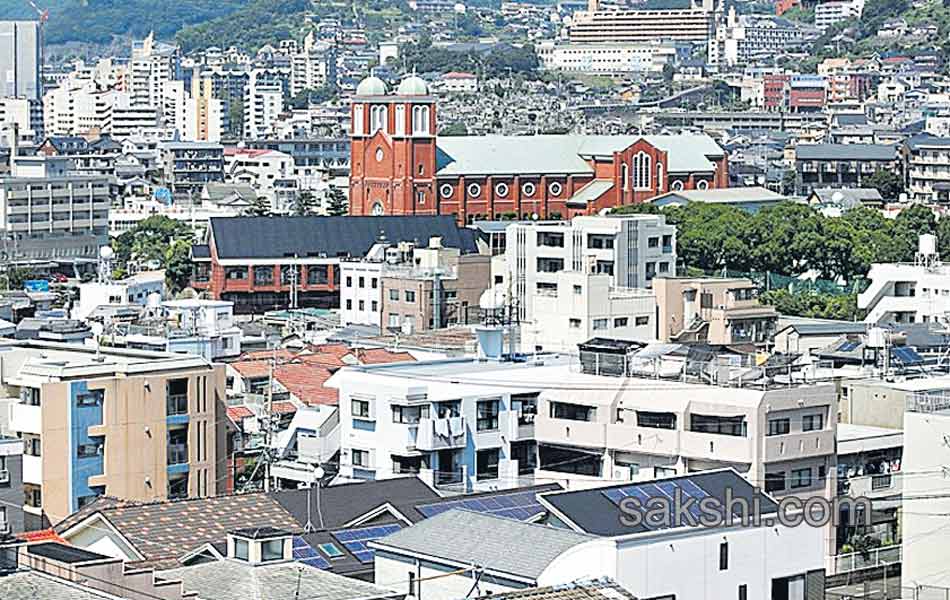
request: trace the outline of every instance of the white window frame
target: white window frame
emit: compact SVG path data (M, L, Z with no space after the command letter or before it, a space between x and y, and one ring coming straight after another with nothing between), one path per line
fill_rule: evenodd
M560 196L563 191L563 186L558 182L554 182L549 185L548 189L550 194L556 197Z
M521 190L523 195L530 198L534 197L535 193L536 193L537 189L534 183L530 182L525 182L522 186Z
M447 183L440 186L439 190L440 196L444 199L449 199L453 196L454 192L454 186Z
M472 183L468 186L467 190L470 197L476 197L480 196L481 192L481 186L477 183Z
M502 182L495 185L495 192L496 196L503 198L507 196L510 191L509 186L505 183Z

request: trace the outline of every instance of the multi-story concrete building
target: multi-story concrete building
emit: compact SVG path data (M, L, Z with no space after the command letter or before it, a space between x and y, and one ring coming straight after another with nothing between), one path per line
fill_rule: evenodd
M181 50L176 46L156 41L152 32L143 40L133 41L131 59L129 65L129 83L127 91L131 94L133 106L148 106L159 108L163 107L164 87L167 82L181 79Z
M815 7L815 27L822 31L836 24L851 20L856 20L860 18L865 4L864 0L830 0L819 2Z
M662 341L694 342L700 341L712 344L747 344L764 345L770 341L776 329L778 314L774 307L761 305L757 299L757 289L751 281L744 279L691 278L662 277L653 280L653 288L656 295L658 332L658 339Z
M610 276L612 286L619 288L649 288L654 277L676 274L675 227L666 224L665 217L654 215L638 215L619 217L576 217L570 222L515 223L506 230L506 256L510 298L519 309L525 327L533 327L534 305L537 291L553 290L558 284L557 274L564 271L586 274L601 274Z
M26 529L49 527L101 495L140 500L213 496L223 489L225 455L224 440L224 369L196 356L109 349L88 349L73 345L27 342L6 342L0 374L4 388L21 399L10 406L9 426L25 443L23 466Z
M245 147L252 149L272 150L291 155L294 161L294 174L301 182L305 190L314 187L310 182L315 182L327 174L334 176L349 175L350 165L350 140L346 138L292 138L288 139L270 139L248 140Z
M314 90L336 82L336 50L332 44L325 42L318 42L312 30L304 39L302 48L291 55L291 67L290 90L291 95L296 95L305 90Z
M298 181L294 174L294 159L289 155L278 151L228 147L224 151L226 177L230 182L251 186L259 197L267 198L273 211L277 213L289 213L300 191Z
M534 319L520 330L522 351L575 352L578 345L594 338L629 341L650 342L656 340L656 299L652 290L615 287L611 275L566 271L554 274L553 281L539 282L531 300Z
M0 97L22 98L35 101L41 99L43 94L41 75L41 52L40 25L39 21L0 21Z
M904 175L904 159L900 145L882 144L799 144L795 148L796 194L806 195L816 188L856 188L865 187L864 181L880 169Z
M475 312L479 305L480 295L490 286L490 257L476 253L464 254L457 248L443 248L441 238L431 238L427 247L417 247L412 243L404 242L394 246L386 242L377 243L363 259L342 261L340 267L341 321L344 325L352 323L370 325L391 330L424 331L468 323L470 318L478 318Z
M801 43L807 34L801 26L780 17L760 15L736 15L735 8L730 7L726 21L716 29L715 39L710 45L710 63L731 66L745 64L756 59L782 52Z
M0 97L0 130L14 124L17 128L20 141L35 144L41 141L45 133L43 118L43 106L41 100L31 100L24 98Z
M279 82L275 81L268 71L255 70L251 74L244 93L244 136L250 138L259 138L273 134L274 125L284 108L283 102L284 94L283 87Z
M97 259L99 247L108 243L108 216L111 203L110 183L107 177L90 177L69 175L70 159L63 157L40 156L18 156L13 163L11 177L0 178L0 228L3 232L3 249L5 263L29 266L53 262L66 267L86 268Z
M596 74L645 73L662 72L664 66L673 64L680 54L677 45L668 42L610 43L558 43L549 41L540 43L536 48L539 59L545 69L568 72Z
M589 43L618 42L651 42L657 40L670 40L708 43L713 35L716 13L713 0L704 0L698 5L691 1L689 8L642 10L601 10L599 0L589 0L587 11L578 11L573 13L568 30L568 35L571 42Z
M914 263L872 263L868 276L870 283L867 289L858 296L858 308L866 312L865 322L873 324L929 322L948 323L950 308L950 266L941 262L936 251L936 238L932 235L920 236L917 258Z
M927 203L950 204L950 137L939 137L926 133L911 136L906 142L907 156L908 194L912 200Z
M198 197L202 189L209 182L224 182L224 149L222 145L209 142L166 142L161 144L165 180L175 196Z

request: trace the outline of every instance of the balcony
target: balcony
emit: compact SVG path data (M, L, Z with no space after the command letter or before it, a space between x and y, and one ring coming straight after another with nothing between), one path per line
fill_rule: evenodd
M828 455L835 452L834 431L830 430L815 431L767 437L765 441L765 462L771 462Z
M620 423L607 425L606 441L609 448L621 448L634 452L642 452L674 456L680 454L680 430L670 429L642 427Z
M869 475L839 479L838 493L843 496L877 498L896 496L902 493L902 480L900 471L892 473Z
M543 418L537 420L535 424L535 436L538 442L556 443L596 448L605 448L607 439L606 427L603 423L565 419Z
M417 425L409 426L409 446L421 451L431 451L447 449L464 448L467 443L467 429L465 420L462 416L452 418L430 419L421 419Z
M681 446L681 454L686 457L737 463L750 463L752 459L752 448L750 439L746 437L690 431L684 431L680 434Z
M10 429L15 432L28 433L39 435L42 431L42 410L40 406L31 405L19 403L9 404Z

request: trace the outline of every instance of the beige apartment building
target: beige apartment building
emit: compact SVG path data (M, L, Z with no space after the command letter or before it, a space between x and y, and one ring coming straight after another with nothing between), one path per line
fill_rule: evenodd
M135 500L154 500L210 496L223 491L226 459L224 426L225 368L192 355L111 349L96 350L73 345L18 341L0 343L0 385L6 394L10 429L24 441L23 474L25 496L24 509L27 529L41 528L58 521L102 495Z
M681 278L659 277L653 280L658 312L658 337L660 341L677 342L704 341L711 344L750 344L763 345L767 343L776 330L778 314L774 307L761 305L757 299L757 289L751 281L745 279Z

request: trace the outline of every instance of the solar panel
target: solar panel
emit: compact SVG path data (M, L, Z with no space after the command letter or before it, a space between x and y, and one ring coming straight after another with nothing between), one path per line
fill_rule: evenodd
M905 365L922 364L924 360L914 349L907 347L896 347L892 349L892 355L898 360Z
M846 341L840 345L837 349L837 351L842 352L851 352L859 347L860 343L855 341Z
M673 524L679 527L692 524L684 518L680 523L674 523L674 500L678 491L684 503L691 498L696 501L689 506L689 512L698 523L702 513L698 503L709 495L701 486L688 479L681 479L631 485L603 490L602 494L613 503L619 506L624 499L630 497L635 498L639 501L643 527L654 530L666 528ZM661 523L647 517L648 513L652 507L647 505L652 498L658 498L668 501L667 506L670 510ZM625 510L632 509L628 505Z
M300 536L293 537L293 546L292 550L294 560L310 566L325 570L330 569L330 563L318 553Z
M403 525L397 524L382 525L341 530L330 533L363 564L372 562L375 552L365 544L369 541L373 541L400 530Z
M475 498L466 498L432 504L416 506L417 510L427 518L432 517L446 511L454 509L464 509L476 512L515 519L523 521L528 520L540 514L545 510L537 500L534 492L523 492L523 491Z

